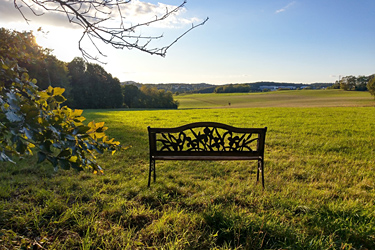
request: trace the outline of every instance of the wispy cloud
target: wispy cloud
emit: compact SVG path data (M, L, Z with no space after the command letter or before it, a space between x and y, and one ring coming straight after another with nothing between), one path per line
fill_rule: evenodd
M275 11L276 14L280 13L285 11L291 7L295 4L296 4L296 1L292 1L294 2L291 2L282 8Z
M125 21L130 19L132 23L136 22L140 23L149 21L156 18L160 18L168 12L174 10L177 6L160 3L154 4L147 2L143 2L139 0L135 0L126 5L123 9L123 16L125 16ZM202 20L196 17L188 18L182 16L187 12L186 8L182 8L177 12L176 12L171 15L165 20L155 23L154 23L153 27L164 28L179 28L184 25L194 23L201 22Z

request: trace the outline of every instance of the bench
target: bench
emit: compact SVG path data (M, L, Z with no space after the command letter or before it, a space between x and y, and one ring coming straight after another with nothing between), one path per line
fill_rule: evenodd
M155 183L156 179L156 172L155 161L158 160L223 160L227 161L236 160L254 160L258 161L257 176L257 183L259 180L259 174L261 173L262 186L264 189L264 154L265 138L267 127L263 128L239 128L220 123L212 122L197 122L173 128L154 128L148 127L150 155L150 163L149 170L148 187L150 187L152 174Z

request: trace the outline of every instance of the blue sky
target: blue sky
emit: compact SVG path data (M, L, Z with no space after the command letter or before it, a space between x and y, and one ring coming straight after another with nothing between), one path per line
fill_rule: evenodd
M353 76L375 74L375 0L298 0L294 1L272 0L251 0L231 1L215 0L188 0L184 10L170 22L161 27L153 28L147 32L166 35L163 43L167 43L190 27L189 21L197 22L209 16L209 21L204 25L194 30L172 47L165 58L149 55L138 51L116 50L103 44L101 48L106 55L104 68L122 81L135 81L143 83L209 83L213 84L240 83L263 81L291 82L298 83L335 82L340 76L355 75ZM32 20L28 26L16 11L10 10L13 0L3 0L0 7L0 26L20 30L36 29L41 26L48 34L43 36L38 35L38 41L41 45L54 49L54 54L60 59L67 62L80 55L77 46L81 31L70 24L54 17L43 17L27 16ZM161 1L132 1L153 11L166 5L179 5L182 1L171 0ZM139 13L133 11L134 17L128 17L136 19Z

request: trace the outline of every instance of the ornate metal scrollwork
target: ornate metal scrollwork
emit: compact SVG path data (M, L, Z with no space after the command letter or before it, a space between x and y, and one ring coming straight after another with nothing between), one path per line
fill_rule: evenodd
M157 140L159 147L158 151L253 151L252 147L255 148L259 139L252 133L237 133L224 129L219 129L215 127L202 127L200 128L193 128L177 133L160 133L160 137Z

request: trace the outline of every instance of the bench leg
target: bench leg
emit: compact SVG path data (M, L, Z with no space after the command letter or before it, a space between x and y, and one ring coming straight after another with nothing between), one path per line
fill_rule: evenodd
M148 187L150 187L151 181L152 172L154 172L154 183L156 179L155 166L155 160L151 159L150 158L149 174L148 183Z
M263 190L264 188L264 163L263 159L259 160L258 159L258 163L257 178L257 182L259 182L259 173L261 173L262 184Z
M156 181L156 171L155 160L153 160L153 174L154 184Z

